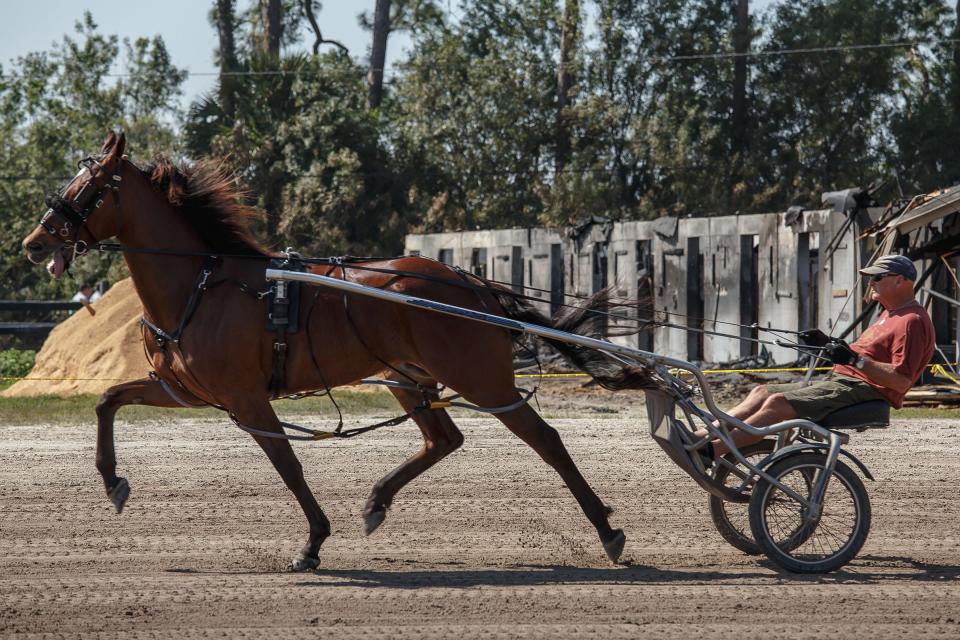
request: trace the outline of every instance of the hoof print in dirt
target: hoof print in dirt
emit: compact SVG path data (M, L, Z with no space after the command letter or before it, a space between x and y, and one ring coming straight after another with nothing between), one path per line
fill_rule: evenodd
M115 484L108 492L108 497L115 508L118 514L122 513L125 504L130 494L130 487L128 481L124 478L120 477Z
M290 572L301 572L310 571L317 568L320 563L318 558L303 556L289 563L287 570Z
M616 563L619 561L625 545L625 534L620 528L615 531L615 536L608 541L603 543L604 549L608 557L612 562Z

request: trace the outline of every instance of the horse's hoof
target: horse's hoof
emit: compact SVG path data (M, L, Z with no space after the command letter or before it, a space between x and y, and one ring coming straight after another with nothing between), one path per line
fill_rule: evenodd
M319 566L320 562L318 558L306 556L301 556L301 557L293 561L288 565L287 570L290 572L302 572L314 570Z
M128 481L124 478L120 477L114 485L108 492L108 497L114 506L118 514L121 513L130 494L130 487Z
M617 563L620 558L624 548L626 539L623 530L616 528L614 537L608 541L603 543L604 549L608 557L612 562Z
M386 514L386 507L375 503L368 505L363 514L364 524L364 533L368 536L371 534L384 522Z

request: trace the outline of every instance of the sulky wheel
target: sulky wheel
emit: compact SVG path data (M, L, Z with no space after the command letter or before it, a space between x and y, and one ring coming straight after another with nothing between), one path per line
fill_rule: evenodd
M711 494L709 500L710 513L714 524L721 536L734 547L748 555L759 555L763 552L754 540L750 529L748 504L729 502ZM732 488L738 487L746 476L746 469L737 463L733 455L728 453L724 458L733 464L737 464L736 471L725 466L721 465L716 474L716 480ZM767 439L740 448L741 453L753 464L758 463L775 449L775 440Z
M824 573L839 569L856 556L867 538L871 517L869 498L861 479L846 465L838 460L826 490L821 517L811 524L804 521L805 508L778 487L763 479L759 480L753 490L749 505L750 524L753 535L759 546L774 563L790 571L800 573ZM766 471L781 483L804 497L808 497L820 474L825 467L826 458L822 453L797 453L773 465Z

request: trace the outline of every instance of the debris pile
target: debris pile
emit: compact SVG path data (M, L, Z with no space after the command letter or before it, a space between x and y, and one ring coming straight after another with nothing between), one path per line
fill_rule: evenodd
M86 393L98 394L120 382L144 377L151 369L144 355L139 320L143 309L130 278L117 283L93 305L97 315L92 315L81 309L53 329L36 358L36 364L27 379L19 381L2 393L4 397L55 395L65 396Z

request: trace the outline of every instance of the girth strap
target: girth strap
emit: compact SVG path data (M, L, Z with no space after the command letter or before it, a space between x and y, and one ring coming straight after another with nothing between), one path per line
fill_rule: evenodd
M207 403L195 404L189 403L181 398L174 390L173 387L164 380L155 372L150 372L148 377L160 383L161 386L168 395L180 405L187 408L196 408L204 406L207 406Z

